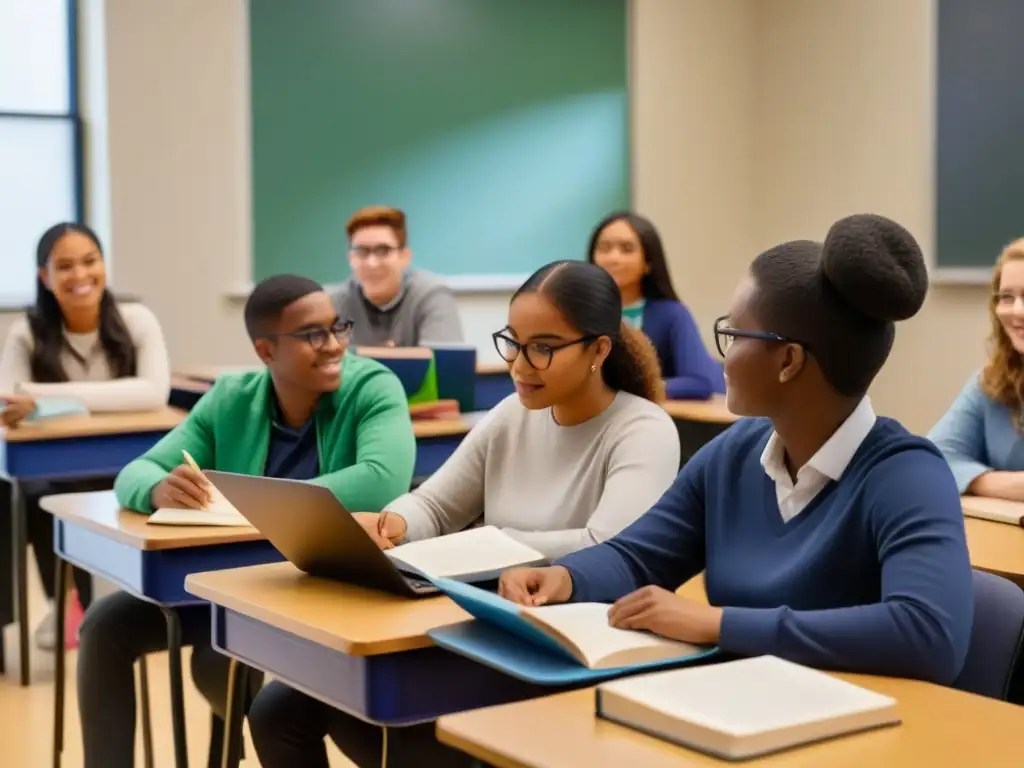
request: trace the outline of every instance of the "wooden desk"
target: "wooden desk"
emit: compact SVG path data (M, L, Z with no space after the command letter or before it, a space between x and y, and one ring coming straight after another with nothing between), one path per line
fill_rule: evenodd
M433 628L468 619L468 615L446 598L402 598L304 574L288 563L192 575L186 577L186 590L213 603L215 648L337 708L372 723L397 726L429 721L444 713L508 702L552 692L526 683L433 646L426 633Z
M965 527L971 562L974 567L1000 575L1024 587L1024 528L1008 524L965 516Z
M1024 747L1019 734L1024 725L1024 708L926 683L888 678L841 674L837 677L897 698L904 722L901 726L848 736L750 761L745 764L775 768L866 768L926 766L933 768L961 768L974 765L989 768L1017 768L1024 764ZM594 717L594 689L585 689L539 699L442 717L438 722L439 740L499 768L623 768L681 768L685 766L725 766L731 764Z
M188 573L282 560L280 553L253 528L149 525L145 515L120 509L112 491L45 496L39 504L55 518L55 551L58 557L58 585L65 582L70 563L105 577L135 596L160 605L167 623L170 660L172 717L174 732L176 765L183 766L186 753L180 624L173 606L202 602L184 590L184 580ZM58 589L56 610L58 647L57 651L54 726L54 743L57 754L62 750L65 678L64 623L67 592Z
M670 400L665 402L664 407L675 422L679 435L681 451L681 465L685 463L702 447L740 418L730 412L726 406L725 396L716 394L711 399L704 401Z
M22 686L29 683L31 643L29 637L27 579L27 525L23 483L31 481L79 480L90 478L112 478L129 462L146 451L184 418L184 413L170 407L151 412L75 415L25 423L3 432L2 469L12 481L12 542L15 566L15 588L19 630L20 678Z

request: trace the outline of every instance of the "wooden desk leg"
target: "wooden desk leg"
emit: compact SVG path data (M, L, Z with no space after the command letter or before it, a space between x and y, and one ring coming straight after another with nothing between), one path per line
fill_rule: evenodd
M221 763L221 768L237 768L241 759L242 729L249 686L249 667L231 657L229 666L223 745Z
M145 768L154 768L154 751L152 737L152 724L150 706L150 695L148 681L148 667L146 657L142 656L139 661L141 716L142 736Z
M187 768L188 764L186 729L184 717L184 704L182 662L182 639L180 622L176 611L172 608L161 606L167 624L169 660L172 725L176 768Z
M28 605L27 564L27 513L23 492L17 479L11 478L11 490L12 542L14 549L16 593L16 613L19 629L19 648L20 682L21 686L28 686L30 682L30 641Z
M67 597L67 581L71 566L57 554L56 559L55 589L55 599L56 622L55 637L56 641L55 648L54 735L53 733L53 768L60 768L64 743L65 688L66 667L65 624Z

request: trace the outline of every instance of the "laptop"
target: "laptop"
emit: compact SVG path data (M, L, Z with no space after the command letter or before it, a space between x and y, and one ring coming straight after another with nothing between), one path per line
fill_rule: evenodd
M306 573L410 597L437 595L439 590L427 580L401 572L327 487L301 481L237 474L211 470L204 473L229 502L295 566Z

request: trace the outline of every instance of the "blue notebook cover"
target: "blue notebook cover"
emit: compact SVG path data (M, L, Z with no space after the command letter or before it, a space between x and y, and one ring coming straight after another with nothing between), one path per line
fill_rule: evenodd
M28 421L37 421L61 416L87 414L89 413L83 401L73 398L48 397L36 398L36 410L28 417Z
M428 632L428 636L439 646L528 682L543 685L560 685L595 682L629 674L688 665L718 653L715 647L691 655L630 666L601 669L590 669L584 666L567 650L519 615L519 606L497 595L460 582L447 579L430 579L440 590L476 619L470 621L438 628Z

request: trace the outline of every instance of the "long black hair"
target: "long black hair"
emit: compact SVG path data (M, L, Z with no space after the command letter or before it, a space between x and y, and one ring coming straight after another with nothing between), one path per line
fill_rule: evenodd
M600 221L591 234L587 254L587 261L594 264L594 254L600 234L608 225L621 220L626 222L634 231L639 239L643 257L648 268L642 279L641 292L644 298L649 300L664 299L680 301L673 287L661 238L656 228L649 219L629 211L618 211L610 214Z
M627 392L657 403L664 399L664 387L657 355L651 344L641 332L621 321L621 294L614 280L605 270L586 262L567 260L554 262L538 269L513 295L512 301L524 293L539 293L550 299L569 324L585 336L609 336L613 345L600 371L604 381L610 389Z
M68 344L64 333L65 319L56 297L43 282L41 272L46 269L53 250L60 238L71 232L89 237L102 257L102 248L97 235L89 227L78 223L63 222L50 227L40 238L37 248L36 300L34 306L28 309L27 316L33 339L33 348L30 359L30 368L33 381L43 383L68 382L68 377L61 360L61 353L66 349L75 354ZM111 292L105 289L100 302L99 341L114 378L134 377L137 373L137 359L135 346Z

